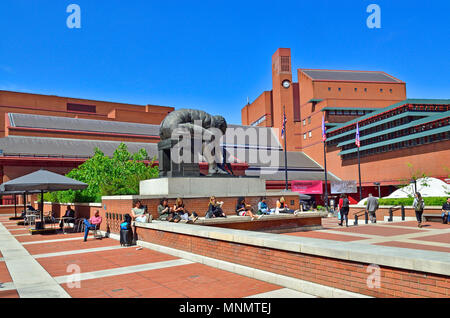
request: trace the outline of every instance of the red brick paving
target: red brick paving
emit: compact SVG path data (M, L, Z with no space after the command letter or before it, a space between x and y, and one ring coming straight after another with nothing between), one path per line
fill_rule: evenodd
M336 234L332 233L321 232L313 231L308 231L304 232L300 232L286 233L283 235L297 236L301 237L305 237L321 239L337 241L348 242L360 240L365 240L366 238L354 236Z
M3 261L1 261L0 264L0 281L1 283L12 282L12 279L10 275L5 262Z
M406 234L423 232L425 230L415 229L417 230L409 229L397 228L386 226L380 225L371 225L353 226L346 228L346 227L339 229L334 229L343 232L355 233L372 235L381 236L393 236Z
M123 248L116 250L94 252L79 254L38 259L37 260L44 268L48 272L54 277L69 275L66 270L69 264L76 264L80 266L82 272L90 272L135 265L173 260L177 258L170 255L161 253L147 249L140 250L136 250L136 247L132 247L128 248Z
M30 254L34 255L39 254L53 253L74 250L88 249L93 248L109 246L116 246L121 244L118 241L111 239L106 238L101 240L95 240L91 238L84 243L82 239L74 241L63 241L52 243L33 244L29 245L24 245L24 248L28 250Z
M16 290L2 291L0 289L0 298L19 298L19 296Z
M64 239L73 238L77 237L81 239L84 235L84 233L70 233L64 234L60 233L62 234L38 234L29 236L25 236L16 238L19 242L23 243L25 242L29 242L46 241Z
M427 223L423 223L423 227L421 228L428 229L450 229L450 224L444 224L436 222L425 222ZM418 227L418 223L415 221L404 221L406 222L386 223L382 225L393 225L398 226L413 227L417 228Z
M450 244L450 233L446 233L444 234L440 234L427 236L421 237L418 239L425 241L436 242L440 242Z
M422 244L417 244L405 242L393 241L389 241L391 242L385 242L373 244L375 245L388 246L393 247L406 248L422 250L428 250L433 251L450 253L450 248L439 246L426 245Z
M232 273L227 272L200 264L192 264L148 271L111 277L81 281L81 289L69 289L65 283L61 286L73 297L81 298L100 297L110 297L117 298L121 297L158 298L215 298L219 297L228 298L239 298L280 289L281 287Z

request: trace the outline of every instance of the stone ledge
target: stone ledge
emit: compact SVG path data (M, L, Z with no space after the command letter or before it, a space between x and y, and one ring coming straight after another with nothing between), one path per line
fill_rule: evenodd
M363 263L380 265L428 273L444 275L448 275L450 266L450 254L441 252L429 251L422 251L418 250L374 245L351 242L338 242L311 238L288 236L276 234L259 232L253 232L207 226L198 226L194 224L173 223L154 221L151 223L134 223L137 227L188 235L237 243L307 254Z

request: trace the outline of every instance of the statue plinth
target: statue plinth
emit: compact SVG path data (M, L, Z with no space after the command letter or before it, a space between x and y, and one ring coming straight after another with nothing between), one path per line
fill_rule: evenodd
M173 139L167 139L158 143L159 161L159 172L160 177L197 177L201 176L198 162L198 157L199 153L191 149L190 159L190 163L182 162L178 163L172 159L172 150L179 142L179 140ZM192 137L192 146L195 141Z

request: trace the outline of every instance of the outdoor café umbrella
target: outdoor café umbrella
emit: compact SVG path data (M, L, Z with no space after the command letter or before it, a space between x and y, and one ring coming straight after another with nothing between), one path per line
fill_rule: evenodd
M82 182L81 182L43 169L32 173L4 183L0 185L0 192L15 191L22 191L26 192L33 191L40 191L41 195L41 202L40 215L42 221L43 219L43 193L48 192L72 190L82 190L88 187L88 185Z
M7 195L14 195L14 204L15 218L17 218L17 195L23 195L24 207L24 211L26 211L26 195L40 193L40 191L7 191L3 192L0 192L0 196Z

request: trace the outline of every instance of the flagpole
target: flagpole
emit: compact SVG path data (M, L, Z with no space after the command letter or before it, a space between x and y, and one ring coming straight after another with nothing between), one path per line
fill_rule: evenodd
M322 120L322 138L324 146L324 162L325 182L325 197L324 195L325 203L325 207L327 211L329 211L328 200L328 190L327 169L326 150L326 136L325 119L325 115L323 115Z
M325 207L327 211L329 210L328 203L328 188L327 190L328 185L327 174L327 169L326 152L326 141L324 141L324 161L325 179Z
M360 145L361 147L360 141L359 124L357 121L356 130L356 143L357 147L358 165L359 183L359 201L363 200L362 199L362 188L361 177L360 158Z
M361 202L362 198L362 193L361 176L360 159L360 150L358 146L358 164L359 180L359 199Z
M286 131L287 132L285 120L285 106L283 106L283 117L284 135L284 143L285 161L285 185L286 189L284 190L288 191L289 189L288 179L287 160L287 135Z

